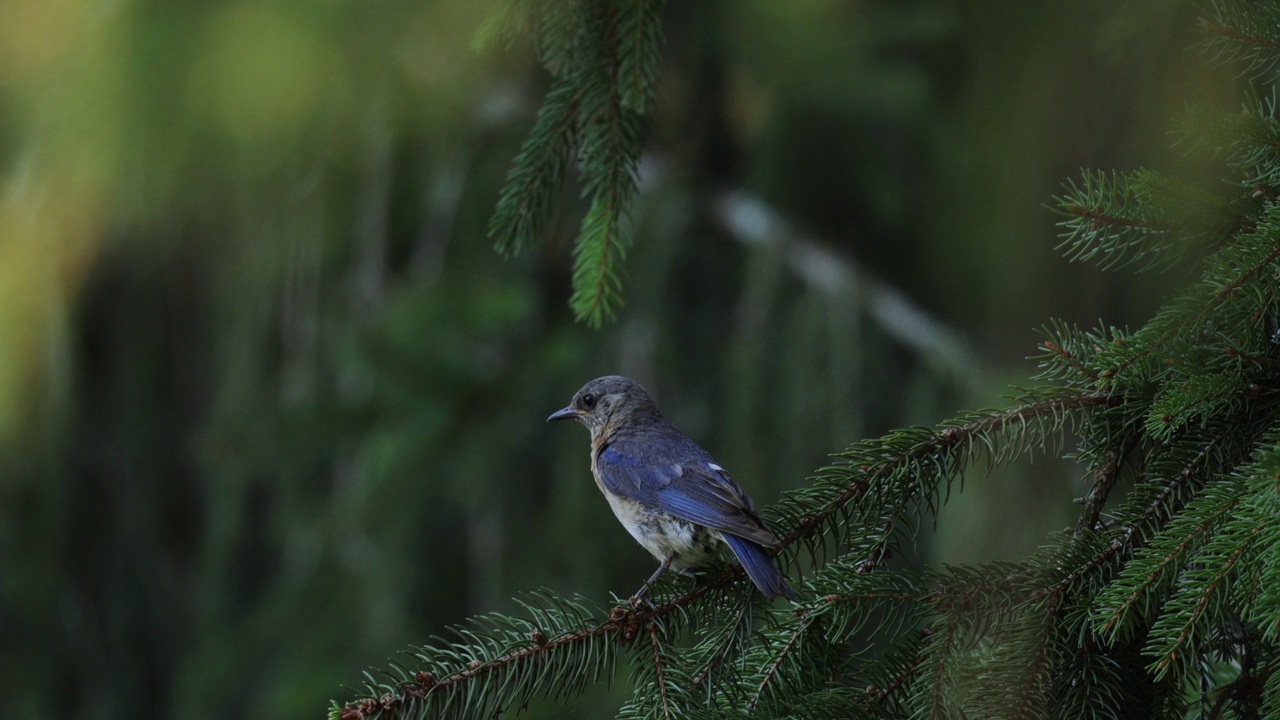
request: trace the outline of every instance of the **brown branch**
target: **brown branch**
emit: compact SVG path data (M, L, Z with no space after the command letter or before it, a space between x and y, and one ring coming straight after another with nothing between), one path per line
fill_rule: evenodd
M1109 405L1117 401L1109 392L1080 392L1074 395L1051 398L990 415L965 424L943 428L931 438L878 464L862 466L863 476L869 480L856 481L819 511L806 515L799 524L780 538L781 545L785 547L802 538L811 535L821 522L865 493L870 485L869 479L887 476L915 458L929 456L966 442L976 434L1001 430L1009 424L1026 422L1034 418L1067 410Z
M1140 228L1163 231L1175 230L1180 226L1173 224L1161 224L1124 217L1104 212L1101 208L1088 206L1072 203L1068 203L1060 206L1063 211L1074 215L1079 218L1092 221L1091 229L1101 224Z
M1158 669L1163 669L1177 657L1178 649L1190 634L1192 627L1196 621L1205 611L1211 599L1211 595L1220 585L1263 527L1259 526L1252 529L1246 541L1234 550L1215 574L1198 599L1190 618L1187 619L1174 642L1170 651L1157 665Z
M1280 42L1270 38L1245 33L1235 28L1206 19L1202 19L1200 23L1203 30L1227 39L1234 40L1275 49L1280 49Z
M1042 347L1066 361L1068 365L1092 380L1098 380L1098 374L1086 367L1069 351L1052 341L1046 341L1042 343Z
M1230 356L1246 360L1261 366L1274 370L1280 369L1280 362L1271 359L1266 357L1244 352L1232 346L1228 346L1225 351Z
M874 701L882 701L891 694L901 688L916 672L924 662L926 656L918 655L913 663L909 665L890 683L885 687L881 688L872 686L867 688L866 693L874 696Z
M1024 685L1018 703L1015 707L1011 718L1021 718L1025 716L1032 704L1032 694L1039 683L1038 674L1045 664L1047 656L1046 648L1056 627L1058 617L1057 612L1060 599L1060 593L1054 593L1049 597L1043 610L1044 618L1044 626L1035 650L1034 655L1027 671L1027 681Z
M1190 480L1201 463L1208 458L1210 449L1223 440L1233 430L1227 429L1212 441L1206 444L1188 465L1160 491L1139 517L1126 527L1125 531L1111 542L1108 547L1078 567L1056 584L1044 590L1041 594L1055 594L1064 590L1089 572L1107 562L1126 548L1133 550L1140 546L1141 538L1135 539L1138 529L1161 510L1166 499L1184 483ZM1113 617L1107 625L1108 629L1117 618Z
M1077 542L1089 531L1095 528L1111 491L1118 479L1126 459L1138 442L1137 432L1128 432L1122 440L1119 447L1112 447L1107 450L1100 462L1091 473L1090 490L1084 501L1084 507L1073 535Z
M1198 321L1224 299L1240 288L1248 278L1260 272L1268 265L1280 258L1280 245L1259 262L1243 271L1235 280L1216 289L1211 297L1194 313L1188 316L1165 333L1122 362L1103 372L1102 376L1109 378L1153 352L1172 336L1187 326Z
M946 672L946 666L945 659L950 655L950 647L954 644L956 635L959 629L957 624L953 622L948 624L943 644L944 650L938 654L938 661L932 684L932 691L930 695L930 717L947 717L944 706L944 698L943 685Z
M529 645L436 679L429 669L418 673L417 687L402 687L399 694L385 696L380 700L366 698L349 704L343 709L362 714L351 718L369 717L363 709L369 702L384 709L401 706L404 702L421 701L452 686L464 684L517 663L535 660L558 648L570 646L603 636L616 635L624 645L632 642L640 630L656 619L664 617L723 587L738 581L745 575L739 563L730 563L719 575L702 581L694 588L659 605L634 609L620 606L613 608L608 619L595 626L572 631L550 638L536 639ZM999 429L1013 423L1025 422L1037 417L1067 410L1104 406L1117 401L1110 394L1102 392L1081 392L1074 395L1053 398L1018 407L961 425L944 428L930 439L874 465L863 468L863 478L883 476L915 458L924 457L967 441L975 434ZM781 546L785 547L819 531L824 520L863 495L869 486L867 480L857 480L817 512L805 516L804 520L781 538Z
M692 686L698 687L724 659L728 655L729 649L733 643L734 636L733 632L726 632L724 640L713 654L705 667L692 679ZM739 605L741 609L733 623L737 624L743 622L747 617L750 605L746 603Z
M782 663L796 646L800 638L815 621L812 615L813 607L805 611L804 617L784 646L779 652L768 670L764 675L753 696L747 706L747 710L753 709L759 700L766 686L776 675Z
M656 678L664 712L664 716L667 720L671 720L672 716L667 693L659 643L657 636L658 630L657 622L649 622L648 629L654 655Z

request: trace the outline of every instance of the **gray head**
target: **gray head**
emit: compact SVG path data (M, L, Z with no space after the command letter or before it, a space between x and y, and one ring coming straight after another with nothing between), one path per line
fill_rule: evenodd
M574 418L588 427L594 437L603 433L611 435L618 430L630 426L640 426L656 422L663 422L664 418L647 392L641 385L624 376L613 375L598 378L587 383L576 393L568 406L551 414L546 421Z

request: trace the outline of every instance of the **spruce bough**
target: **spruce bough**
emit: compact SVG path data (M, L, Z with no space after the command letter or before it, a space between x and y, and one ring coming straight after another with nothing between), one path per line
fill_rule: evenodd
M522 614L482 616L427 646L411 649L379 677L369 674L361 697L332 705L332 718L490 717L540 699L567 703L589 683L609 680L626 664L636 689L619 717L875 717L1124 718L1173 717L1256 718L1280 716L1280 290L1280 126L1271 97L1280 61L1280 11L1272 4L1219 2L1202 24L1211 61L1236 63L1253 78L1254 92L1241 113L1191 109L1177 127L1180 146L1221 159L1231 174L1227 185L1207 188L1155 172L1085 173L1057 198L1067 257L1111 268L1164 267L1200 253L1199 277L1136 331L1049 324L1037 356L1040 386L1023 392L1005 409L970 412L932 428L908 428L852 445L763 515L781 538L783 567L806 569L798 603L764 603L732 563L696 586L659 580L652 609L537 593L521 597ZM1076 522L1026 560L910 572L885 563L920 522L933 518L968 467L1018 462L1031 451L1051 452L1070 434L1089 486ZM561 145L528 144L512 175L528 188L559 177L579 127L563 120L588 107L608 120L593 129L592 207L583 231L609 234L633 194L633 170L606 151L611 133L633 149L640 127L609 127L611 107L643 112L652 101L654 57L617 61L604 74L584 71L578 45L556 46L550 29L575 26L584 7L606 20L622 6L606 3L514 4L541 39L544 62L561 72L534 130ZM505 248L521 244L549 210L549 196L507 187L494 222ZM581 245L577 255L612 268L621 254ZM521 203L516 226L500 218ZM616 276L590 277L616 290Z

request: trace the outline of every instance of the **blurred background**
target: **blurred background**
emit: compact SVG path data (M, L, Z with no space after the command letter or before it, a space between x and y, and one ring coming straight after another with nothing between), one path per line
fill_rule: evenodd
M571 245L584 205L569 185L544 244L506 262L484 234L500 185L549 81L525 44L481 49L472 40L495 4L468 0L315 1L3 0L0 4L0 716L81 718L317 718L370 668L474 613L514 610L513 594L542 587L607 603L647 578L653 562L617 524L589 478L586 432L542 421L588 379L615 371L640 379L678 425L713 452L760 504L769 504L854 440L908 424L933 424L962 410L1000 405L1011 384L1033 384L1036 329L1055 317L1083 325L1141 323L1185 276L1108 273L1060 259L1050 198L1081 168L1154 168L1218 181L1224 174L1170 150L1172 119L1190 103L1232 106L1238 81L1199 57L1194 6L1160 1L1029 3L1012 0L743 0L670 3L660 92L620 318L598 333L573 323L568 308ZM917 550L930 563L1019 558L1073 518L1081 471L1068 462L1040 456L1016 469L975 473ZM568 710L575 717L611 716L627 691L625 671L611 688L594 688ZM533 708L528 717L564 717L563 708Z

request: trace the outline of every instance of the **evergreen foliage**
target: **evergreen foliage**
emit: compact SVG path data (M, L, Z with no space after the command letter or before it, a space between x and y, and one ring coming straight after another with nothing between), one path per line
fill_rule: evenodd
M932 428L909 428L855 443L764 515L782 539L781 563L799 583L801 602L766 604L733 563L710 573L691 589L683 578L664 577L654 588L654 608L633 608L620 598L609 608L544 592L523 598L524 614L488 616L418 649L365 683L359 699L332 705L331 718L491 717L541 700L568 701L588 683L608 681L626 664L635 689L620 718L817 717L1161 718L1168 717L1261 718L1280 713L1280 354L1280 214L1274 102L1249 101L1241 114L1192 110L1178 129L1185 147L1222 158L1233 175L1226 191L1152 172L1083 174L1059 199L1067 256L1113 266L1167 267L1193 250L1205 252L1198 278L1139 329L1083 329L1052 322L1041 347L1039 383L1002 409L966 413ZM635 193L635 164L656 76L657 3L516 3L504 23L535 36L544 65L558 78L511 174L492 225L500 247L513 251L535 235L565 164L563 148L578 147L585 188L593 197L575 255L575 312L596 325L617 307L627 203ZM1075 528L1053 535L1041 551L1019 562L911 571L895 561L921 524L932 522L970 470L1018 462L1033 453L1060 455L1071 440L1090 485ZM1204 23L1215 58L1238 64L1260 83L1280 59L1280 14L1271 6L1222 1Z
M515 2L481 33L485 41L521 33L534 39L540 61L556 79L510 171L488 230L499 251L510 254L539 239L569 163L576 160L585 196L591 200L574 247L573 294L569 302L577 318L596 328L614 315L621 303L621 269L631 237L629 209L637 191L637 170L656 93L664 0L586 0L558 2Z

